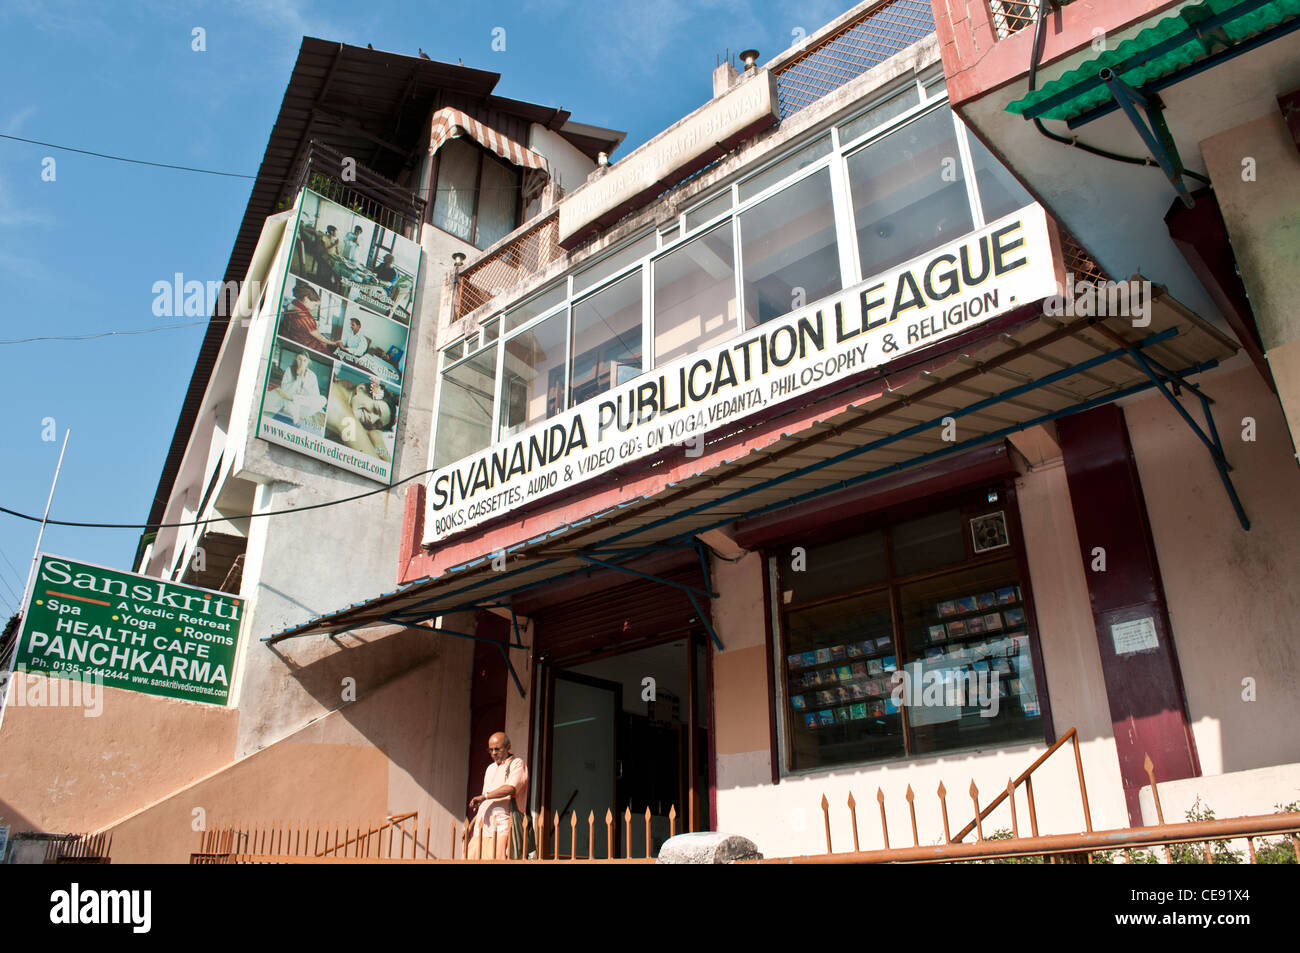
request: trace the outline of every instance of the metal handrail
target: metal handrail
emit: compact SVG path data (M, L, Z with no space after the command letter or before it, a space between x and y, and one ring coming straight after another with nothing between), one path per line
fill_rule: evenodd
M1073 743L1076 765L1086 829L1090 834L1093 830L1078 742L1077 728L1071 727L1017 778L1010 782L1007 789L1003 791L982 810L978 812L977 817L950 839L950 843L959 842L973 830L979 830L982 838L982 821L988 816L1023 783L1026 787L1033 836L1038 837L1036 807L1034 800L1031 774L1068 741Z

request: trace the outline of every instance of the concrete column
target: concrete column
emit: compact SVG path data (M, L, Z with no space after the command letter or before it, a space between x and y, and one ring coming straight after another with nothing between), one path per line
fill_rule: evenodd
M1300 295L1300 270L1295 268L1295 255L1300 236L1300 155L1280 109L1201 141L1201 148L1222 213L1289 428L1293 445L1300 445L1300 313L1294 306Z

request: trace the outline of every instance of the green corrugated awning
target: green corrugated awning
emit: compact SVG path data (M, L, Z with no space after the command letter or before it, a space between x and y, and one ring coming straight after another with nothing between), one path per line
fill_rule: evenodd
M1098 75L1103 68L1109 68L1126 84L1138 90L1149 83L1185 69L1300 16L1300 0L1205 0L1184 7L1176 14L1165 17L1124 42L1007 106L1006 111L1031 117L1067 120L1111 102L1112 93Z

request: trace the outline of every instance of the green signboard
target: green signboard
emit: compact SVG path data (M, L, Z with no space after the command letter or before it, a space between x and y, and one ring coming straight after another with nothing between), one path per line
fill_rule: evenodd
M229 594L77 562L56 556L43 555L23 623L14 670L73 679L101 679L104 685L185 700L223 705L228 701L244 601Z

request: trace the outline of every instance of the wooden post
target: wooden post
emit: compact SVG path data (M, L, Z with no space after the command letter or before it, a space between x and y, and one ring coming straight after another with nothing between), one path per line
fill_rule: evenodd
M828 855L833 852L829 816L829 803L824 793L821 800L821 806L823 813L826 844L826 851Z
M594 810L589 810L588 829L588 860L594 860Z
M1144 770L1148 777L1151 786L1153 801L1156 809L1158 825L1164 826L1162 806L1159 798L1158 789L1154 776L1154 766L1148 752L1144 756ZM1167 844L1163 846L1166 863L1172 863L1172 856Z
M651 852L651 810L647 804L645 816L646 859L650 859L652 855Z
M1036 814L1036 806L1033 791L1032 777L1027 777L1025 780L1027 795L1027 799L1031 824L1031 834L1035 837L1039 836Z
M1015 787L1013 779L1008 778L1007 794L1011 812L1013 837L1019 838L1017 815L1015 801Z
M889 837L887 827L887 822L884 804L885 804L885 798L882 788L878 787L877 800L878 800L884 844L885 849L890 849ZM855 837L855 851L856 849L856 835Z
M606 820L607 834L607 859L614 859L614 830L612 809L607 808Z
M978 789L973 779L972 779L969 790L970 795L972 798L974 805L977 834L977 841L983 841L982 824L980 813L980 807L978 797Z
M1091 834L1093 830L1083 770L1077 733L1077 731L1073 733L1072 741L1085 821L1087 831Z
M847 805L850 811L854 851L856 854L860 850L858 828L856 814L856 803L851 790L847 798Z
M919 845L919 839L914 804L914 793L909 783L905 793L905 799L907 800L914 843L914 847Z
M943 823L945 843L952 843L951 838L947 811L946 802L946 789L941 780L937 789L937 793L941 803L941 810Z
M626 857L630 860L632 856L631 839L631 813L630 804L625 810Z

